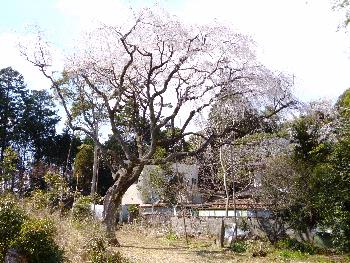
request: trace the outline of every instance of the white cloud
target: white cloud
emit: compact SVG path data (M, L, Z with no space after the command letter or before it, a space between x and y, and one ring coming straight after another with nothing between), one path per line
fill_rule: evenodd
M14 33L4 33L0 35L0 58L1 56L0 64L0 68L11 67L16 70L23 75L25 82L30 89L42 89L49 88L50 84L48 80L44 77L42 75L35 67L24 59L20 54L18 46L19 41L23 38L18 35Z
M350 50L350 37L342 31L337 32L337 26L341 23L342 15L331 10L331 1L325 0L218 0L186 0L177 2L168 0L162 0L162 6L169 9L170 13L175 13L187 22L196 23L207 23L215 19L231 24L235 29L251 35L258 45L258 54L263 63L272 68L286 71L291 74L295 74L297 95L305 100L323 97L335 98L342 93L344 89L350 87L350 75L348 71L350 64L349 54ZM146 5L153 5L155 1L99 0L57 0L56 6L64 15L72 20L72 27L76 27L78 31L89 29L98 22L113 24L123 23L130 18L132 11L129 6L133 6L134 10ZM1 51L10 59L9 52ZM37 75L29 74L29 78L33 79ZM0 45L4 46L3 40Z
M337 28L343 15L332 11L330 1L324 0L313 0L309 1L301 0L218 0L188 0L177 14L190 22L207 23L215 18L219 21L231 24L236 30L251 35L258 45L259 49L259 56L263 63L273 68L287 71L296 75L296 94L305 100L323 97L335 98L341 94L346 88L350 87L350 77L348 73L350 66L349 52L350 48L350 37L342 31L337 32Z
M116 24L123 22L129 18L132 12L130 8L126 4L119 0L57 0L56 7L64 14L71 17L75 18L77 24L73 25L80 27L80 30L84 30L88 29L92 26L96 25L97 23Z

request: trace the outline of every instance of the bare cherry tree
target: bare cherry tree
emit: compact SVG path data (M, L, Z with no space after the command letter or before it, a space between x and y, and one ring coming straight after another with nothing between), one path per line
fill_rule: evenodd
M270 144L268 139L275 136L271 135L277 128L279 124L279 113L284 109L296 103L290 94L289 89L292 83L291 79L281 74L275 74L268 70L260 67L260 70L264 71L264 79L258 80L258 86L267 88L266 90L262 89L257 92L250 92L237 94L232 92L233 89L221 90L218 101L212 107L208 118L207 129L210 134L213 131L220 133L230 127L235 127L224 136L212 142L210 146L201 156L204 157L200 162L207 174L202 174L202 182L208 179L212 182L212 186L204 185L205 188L213 187L217 189L223 188L226 201L225 212L227 218L230 201L230 191L232 194L232 201L234 213L235 231L235 237L237 237L237 226L236 205L237 189L241 192L247 191L251 191L254 186L257 177L255 173L258 167L263 165L263 161L273 149L275 144ZM223 235L220 240L223 244Z
M115 214L123 195L130 186L137 181L145 165L160 164L175 161L185 157L192 156L202 151L215 139L235 128L233 124L220 131L205 133L199 132L202 127L195 127L193 121L197 115L209 108L217 99L222 90L231 90L232 94L249 94L254 95L265 94L269 89L265 72L255 59L250 38L232 31L228 28L219 25L195 27L182 24L178 19L162 12L154 12L146 9L136 16L132 24L128 23L120 26L112 26L104 25L86 35L84 41L80 41L73 53L67 55L63 73L51 73L49 45L41 39L35 45L33 53L28 48L22 51L28 61L32 62L52 83L52 87L57 95L66 113L69 125L74 131L82 131L93 139L108 162L115 180L114 184L110 187L104 199L103 221L106 225L107 232L111 238L115 238ZM99 108L99 122L103 118L104 126L108 127L110 135L117 141L123 152L122 158L114 151L105 147L96 133L93 114ZM166 152L161 158L155 154L160 145L177 145L190 136L201 137L201 143L191 149ZM164 129L169 131L167 136L159 136ZM286 98L279 102L278 108L285 104Z

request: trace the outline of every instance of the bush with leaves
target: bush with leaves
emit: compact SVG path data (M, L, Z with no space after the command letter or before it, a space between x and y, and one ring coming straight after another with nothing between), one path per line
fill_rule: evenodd
M10 245L19 234L21 230L21 227L27 217L24 212L18 207L13 199L8 197L2 197L0 200L0 262L2 262L7 251Z
M350 137L348 134L336 143L328 165L328 170L323 164L320 169L315 169L318 179L318 184L317 186L320 190L317 197L319 201L319 209L322 216L322 221L320 225L324 228L332 230L332 245L338 250L346 252L350 252Z
M178 235L171 229L170 228L166 234L165 238L170 241L174 241L178 239Z
M93 215L91 209L91 205L93 202L93 198L90 196L79 196L75 201L72 208L72 216L74 220L78 220L78 221L82 220L91 219Z
M87 243L86 249L87 255L89 262L96 263L127 263L130 261L129 260L123 257L120 253L121 252L115 252L107 250L106 242L103 238L99 237L97 237L89 240L88 245Z
M237 241L233 242L230 246L230 250L237 253L242 253L246 252L247 248L247 244L243 241Z
M19 208L15 199L11 197L0 197L0 262L3 262L6 254L10 248L14 249L17 251L27 259L29 263L33 262L38 263L42 262L51 263L56 263L63 262L63 252L56 244L54 240L55 233L55 228L52 222L46 219L35 219L31 218L20 208Z
M63 252L54 241L56 230L52 221L45 219L32 219L25 221L21 227L21 230L18 237L12 242L11 247L14 248L22 254L25 255L29 263L56 263L63 262Z
M17 152L11 147L7 147L4 151L3 155L3 160L0 161L1 172L0 176L0 180L3 184L3 187L7 190L11 190L11 193L14 189L14 185L16 174L18 171L19 156Z
M49 197L50 199L49 194L42 190L34 190L31 194L30 200L32 205L34 209L42 209L46 208L50 206Z
M129 222L131 222L139 217L139 209L138 205L132 204L128 206Z
M45 174L44 178L47 185L49 191L47 191L49 202L51 208L58 208L60 205L63 206L63 203L59 203L64 199L66 195L69 195L69 191L68 186L64 179L58 172L54 171L49 171Z
M318 249L317 247L316 247L312 244L308 242L301 242L295 239L290 238L286 238L277 242L275 245L275 247L279 249L286 250L298 251L304 253L306 253L312 255L317 253Z

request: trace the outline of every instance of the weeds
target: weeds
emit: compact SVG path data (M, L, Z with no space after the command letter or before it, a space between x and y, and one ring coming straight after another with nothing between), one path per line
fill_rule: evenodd
M284 259L295 260L303 260L307 259L309 255L305 253L298 251L285 250L281 250L278 255Z
M275 245L276 248L284 250L288 250L305 253L312 255L317 253L319 249L312 244L307 242L301 242L295 239L292 239L289 238L285 239L278 241Z
M52 221L48 219L39 219L29 214L27 215L23 209L17 206L18 199L4 197L6 198L0 198L0 262L3 262L6 254L11 250L18 252L21 256L25 257L28 262L34 262L38 263L42 262L49 263L56 263L63 262L63 250L59 248L54 239L56 233L56 229Z
M119 251L118 252L110 251L107 248L106 241L102 238L93 238L88 241L86 248L87 258L91 263L126 263L130 262L130 261L121 255Z
M170 230L169 230L167 234L165 236L166 239L170 241L175 241L179 238L178 237L174 231Z
M46 206L38 207L33 211L33 199L24 201L28 213L33 217L40 218L44 216L48 217L56 229L54 239L59 248L64 249L65 261L75 263L83 263L87 262L96 263L125 263L130 261L123 257L119 252L115 252L109 249L105 235L104 236L105 231L101 223L93 218L90 211L90 202L92 199L88 197L82 197L77 199L77 201L71 213L69 213L65 216L61 215L58 210L49 210Z
M247 251L247 244L243 241L235 241L237 242L233 242L230 247L230 250L237 253L243 253Z

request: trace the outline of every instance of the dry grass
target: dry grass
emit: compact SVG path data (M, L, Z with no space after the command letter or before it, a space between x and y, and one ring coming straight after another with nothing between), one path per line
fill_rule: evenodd
M90 221L82 222L78 223L68 219L64 218L56 217L57 227L58 234L56 240L57 244L65 250L65 257L67 258L67 262L78 263L82 263L87 261L86 249L85 245L94 237L102 236L103 232L101 227L98 223Z
M117 232L117 235L122 246L118 250L124 255L129 258L134 262L143 262L147 263L160 262L180 262L178 263L193 262L251 262L250 260L246 261L244 256L234 254L227 250L220 249L216 247L213 240L207 239L195 240L191 238L189 245L187 245L184 239L168 240L165 236L161 237L155 233L147 234L140 228L131 228L127 227L122 229ZM270 262L268 261L258 261L261 262Z
M62 216L56 211L51 212L47 209L33 209L32 203L28 202L22 204L22 207L31 215L38 218L48 218L52 220L55 224L57 230L57 234L55 240L58 245L64 250L65 261L75 263L82 263L87 262L86 245L92 238L101 237L103 238L104 234L102 226L99 222L93 220L79 221L80 222L73 221L69 215Z
M184 239L169 240L153 231L147 232L143 229L138 227L125 227L117 232L117 236L122 246L116 249L133 262L151 263L158 262L162 263L171 262L185 263L190 262L215 262L219 263L224 262L256 262L260 263L277 262L321 262L326 263L335 262L350 262L346 257L336 256L322 256L316 255L314 256L302 255L306 258L287 258L281 255L281 251L276 251L267 248L268 253L266 257L253 257L251 250L244 253L235 253L227 249L221 249L216 246L213 239L191 239L188 246Z
M132 262L153 263L164 263L168 262L185 263L198 262L202 263L211 262L250 262L266 263L271 262L321 262L325 263L338 262L350 262L349 257L335 256L307 256L303 255L303 258L295 258L291 252L291 257L282 256L282 251L275 251L271 248L265 246L264 250L269 252L266 257L253 257L251 250L242 254L233 252L228 249L221 249L216 246L214 240L209 238L197 239L191 239L188 246L183 238L175 238L171 235L167 237L167 233L163 230L153 229L136 226L125 226L116 232L118 239L122 246L118 248L109 248L119 251ZM92 237L103 237L104 232L100 223L92 221L75 222L67 217L60 217L58 213L49 213L46 209L39 210L35 210L27 206L28 211L33 215L37 217L46 217L50 218L56 223L57 229L56 243L65 250L66 262L79 263L87 262L86 248L85 246Z

